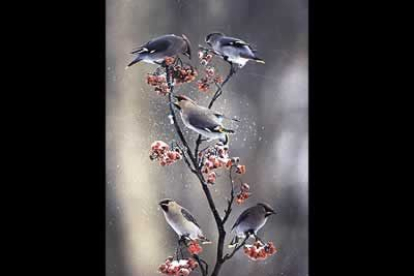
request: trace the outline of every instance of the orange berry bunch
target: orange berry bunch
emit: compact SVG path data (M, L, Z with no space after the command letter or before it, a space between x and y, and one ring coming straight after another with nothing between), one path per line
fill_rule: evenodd
M246 183L242 183L240 187L240 192L237 194L236 199L237 204L241 204L244 203L245 200L248 199L251 194L249 191L250 190L250 186Z
M245 174L246 170L246 169L245 165L237 165L236 169L236 173L239 174Z
M213 56L208 49L202 49L198 52L201 65L205 66L209 64L211 61L213 57Z
M264 260L268 258L270 256L277 252L277 250L272 242L268 242L267 244L262 244L262 243L258 241L251 245L245 245L244 248L244 252L250 259L255 261L260 260Z
M208 82L208 78L206 77L201 78L198 82L197 80L197 84L199 91L204 92L205 92L209 91L210 85Z
M149 151L149 156L151 160L158 160L161 166L170 165L181 159L182 159L182 151L178 148L174 148L171 151L169 145L162 141L156 141L152 143L150 153Z
M166 65L168 66L174 64L176 60L175 57L167 57L164 59L165 65Z
M164 263L159 266L158 271L162 274L167 275L182 276L186 276L188 275L194 270L198 267L198 265L196 261L190 258L189 259L173 260L173 257L169 256Z
M202 248L196 241L190 241L190 243L189 243L187 248L190 254L197 254L201 253L203 249Z
M174 80L174 83L178 85L185 83L189 83L195 80L198 74L195 68L190 65L186 65L180 66L181 65L177 65L173 67L173 72L172 72Z
M166 80L166 76L164 75L159 75L158 73L154 73L152 74L148 74L147 77L147 84L149 84L151 86L155 87L154 91L156 91L158 95L167 95L170 91L170 89Z
M223 82L223 78L219 75L216 75L216 73L214 67L208 66L205 70L205 76L203 77L197 82L198 88L200 91L205 92L209 91L210 85L214 83L219 84Z
M199 153L199 157L201 158L203 166L202 167L202 173L207 175L207 182L210 184L214 184L216 179L216 174L213 170L221 168L230 169L233 165L245 167L245 165L237 165L239 162L239 158L237 157L230 158L228 153L229 149L228 146L216 144L214 147L210 147L202 152Z

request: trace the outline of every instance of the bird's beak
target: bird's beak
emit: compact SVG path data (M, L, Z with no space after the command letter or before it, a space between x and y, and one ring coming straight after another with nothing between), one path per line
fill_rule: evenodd
M266 213L266 217L270 216L271 215L278 214L274 211L272 210L267 212Z

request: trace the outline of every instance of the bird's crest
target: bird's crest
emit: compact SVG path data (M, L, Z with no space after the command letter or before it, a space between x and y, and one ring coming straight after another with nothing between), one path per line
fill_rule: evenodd
M178 101L185 100L194 102L192 99L184 95L180 94L181 95L176 95L175 97Z
M265 210L267 212L275 213L275 212L271 206L269 204L265 203L259 203L256 205L262 206Z
M209 34L208 34L205 39L206 42L208 42L213 35L224 36L224 33L218 32L214 32Z

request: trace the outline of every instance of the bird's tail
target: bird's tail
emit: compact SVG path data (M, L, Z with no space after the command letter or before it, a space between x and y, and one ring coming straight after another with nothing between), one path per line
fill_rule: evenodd
M254 61L260 63L265 64L265 61L262 59L258 57L256 57L252 59Z
M236 122L240 122L240 120L236 118L230 118L226 116L223 115L222 118Z
M127 69L136 63L141 62L139 61L143 60L143 59L139 54L135 59L126 66L126 70Z
M228 246L230 248L236 247L239 243L239 239L237 235L236 234Z

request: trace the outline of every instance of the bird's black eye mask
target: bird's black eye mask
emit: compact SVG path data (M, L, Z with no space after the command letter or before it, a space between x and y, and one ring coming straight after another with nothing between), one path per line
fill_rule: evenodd
M176 100L173 104L177 107L177 109L181 110L181 108L179 104L179 102L183 101L184 100L188 100L188 99L180 95L174 95L174 96Z
M206 43L208 43L210 45L209 41L213 35L223 36L224 34L220 32L213 32L215 33L211 33L207 35L205 39Z
M269 205L265 204L260 204L265 210L265 217L268 217L274 214L276 214L276 213Z
M164 211L167 212L168 212L168 205L171 200L167 199L162 201L159 203L159 204Z
M183 96L179 95L174 95L174 98L179 102L185 99Z

